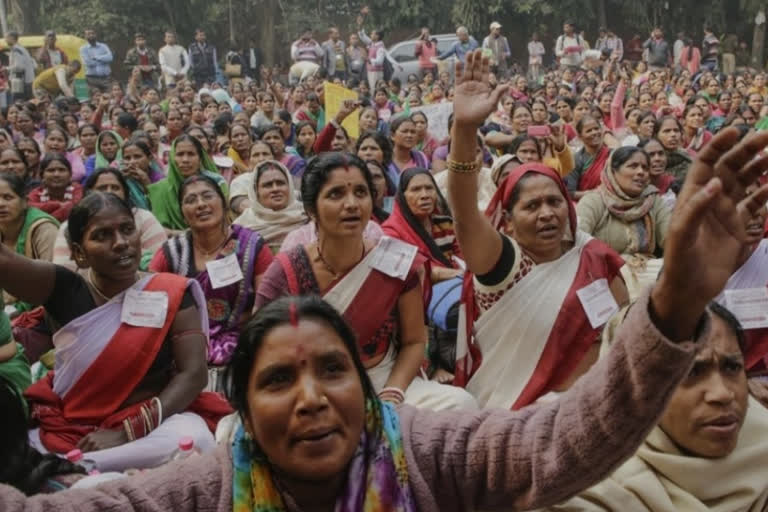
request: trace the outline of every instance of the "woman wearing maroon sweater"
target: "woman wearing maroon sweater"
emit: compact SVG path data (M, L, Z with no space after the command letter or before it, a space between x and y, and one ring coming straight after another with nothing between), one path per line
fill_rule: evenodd
M696 342L709 327L704 307L721 290L738 263L743 225L740 214L757 210L768 197L768 185L745 197L745 187L768 167L768 158L751 161L768 142L768 133L759 133L739 143L736 129L723 131L702 152L688 174L668 235L665 270L656 285L631 308L610 353L557 400L512 412L505 410L426 412L406 406L394 407L376 399L356 352L354 337L336 312L316 299L285 298L264 307L244 331L232 362L228 393L243 420L232 447L223 447L211 455L192 458L135 477L112 482L90 491L71 491L29 498L9 487L0 487L0 509L7 511L79 510L223 511L258 510L354 510L441 511L530 509L558 503L604 478L616 466L634 452L655 423L681 379L688 373L697 349ZM493 109L504 88L492 92L487 84L488 60L478 51L468 55L464 73L457 69L456 111L451 158L451 192L454 198L477 188L461 184L476 177L459 171L461 162L473 162L476 129ZM479 236L499 237L489 224ZM501 240L484 250L499 255ZM476 197L465 198L476 211Z

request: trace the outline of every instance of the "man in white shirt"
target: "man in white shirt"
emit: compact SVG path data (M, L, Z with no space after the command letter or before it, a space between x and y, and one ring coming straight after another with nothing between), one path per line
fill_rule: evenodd
M176 34L168 30L165 34L165 45L158 52L160 65L166 87L171 88L175 87L176 83L186 78L190 65L190 61L187 50L176 42Z
M529 62L529 75L532 81L538 81L543 61L543 57L545 54L545 49L541 41L539 41L538 34L533 32L531 40L528 44Z
M569 21L565 21L563 28L563 34L559 36L556 43L555 54L560 60L560 68L576 70L582 65L584 51L588 49L585 42L582 37L575 33L573 23Z
M35 76L36 63L25 47L18 43L19 35L17 31L10 31L6 36L6 41L10 49L9 65L8 67L11 83L11 87L12 101L30 99L32 92L32 86Z
M677 38L673 45L673 59L676 72L680 70L680 59L683 50L685 46L685 35L682 31L677 34Z

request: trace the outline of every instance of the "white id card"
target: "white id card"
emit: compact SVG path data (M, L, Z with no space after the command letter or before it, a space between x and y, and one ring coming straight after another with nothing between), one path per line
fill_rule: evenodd
M235 253L233 253L224 258L211 261L206 263L207 271L212 285L214 289L218 289L240 281L244 278Z
M604 277L595 281L589 285L577 291L578 296L593 328L598 328L605 324L619 308L612 294L607 281Z
M126 292L122 307L121 322L134 326L143 327L161 328L165 324L168 308L168 296L166 292L162 291L141 291L130 288Z
M372 256L370 266L375 269L380 271L385 274L401 280L405 280L418 250L416 246L407 243L384 235L381 239Z
M752 329L768 327L768 288L767 287L757 288L725 290L725 295L727 308L734 314L741 324L744 329Z

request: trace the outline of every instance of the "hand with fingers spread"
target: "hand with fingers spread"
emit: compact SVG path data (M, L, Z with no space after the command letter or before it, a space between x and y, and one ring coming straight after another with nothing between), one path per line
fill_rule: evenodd
M483 124L488 116L496 110L500 97L508 91L508 86L499 86L494 89L490 87L489 72L490 65L488 56L483 57L482 50L477 50L466 54L466 61L462 71L460 62L456 63L455 75L454 104L454 124L473 125L477 128Z
M707 303L721 292L729 278L737 268L745 237L745 219L756 211L768 198L768 184L746 195L746 188L768 169L768 156L759 156L768 143L768 132L762 132L739 140L740 131L732 127L720 133L704 148L691 166L680 194L669 226L665 248L664 268L651 296L653 310L661 330L671 339L690 339Z

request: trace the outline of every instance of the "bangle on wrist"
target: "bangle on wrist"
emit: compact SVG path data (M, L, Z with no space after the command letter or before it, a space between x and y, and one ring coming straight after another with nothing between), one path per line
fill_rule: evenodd
M396 387L390 386L384 388L380 391L378 395L381 400L391 402L397 404L403 403L405 399L404 391Z
M478 173L481 167L476 161L464 162L459 162L449 158L447 161L447 169L453 172L467 174L471 174Z

